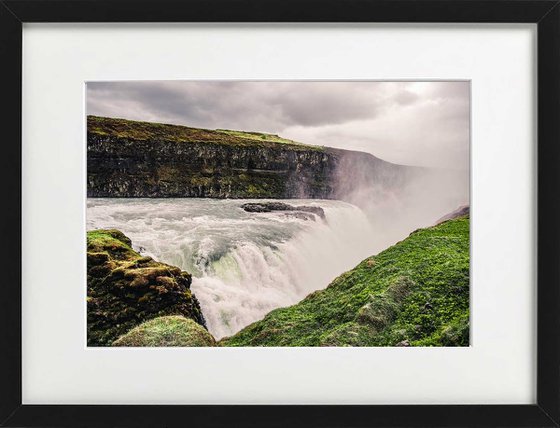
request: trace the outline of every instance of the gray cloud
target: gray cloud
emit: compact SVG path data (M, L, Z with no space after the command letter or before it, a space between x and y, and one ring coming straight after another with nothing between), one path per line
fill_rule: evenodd
M366 151L386 160L398 163L464 169L468 168L470 100L468 82L328 82L148 81L133 82L91 82L87 84L87 114L170 123L207 128L223 128L269 132L307 143Z

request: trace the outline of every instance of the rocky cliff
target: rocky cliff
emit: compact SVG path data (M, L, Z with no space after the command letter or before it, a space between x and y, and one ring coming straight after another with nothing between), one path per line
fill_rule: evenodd
M270 134L222 130L208 130L178 126L88 116L87 121L87 197L200 197L223 198L332 198L341 199L358 185L370 185L382 182L387 186L398 185L409 178L414 169L389 163L365 153L302 144Z

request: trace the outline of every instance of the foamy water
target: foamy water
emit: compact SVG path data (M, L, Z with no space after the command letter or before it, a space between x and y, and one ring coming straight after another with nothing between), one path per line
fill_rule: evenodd
M210 331L217 338L233 334L249 324L260 319L273 309L294 304L313 291L324 288L338 275L351 268L378 249L370 223L359 208L344 202L320 200L282 200L293 205L310 205L322 207L327 217L323 220L315 215L315 221L298 218L286 212L258 213L246 213L240 206L250 200L185 199L116 199L96 198L87 200L87 229L116 228L132 239L135 249L160 261L181 267L193 275L192 289L199 300Z

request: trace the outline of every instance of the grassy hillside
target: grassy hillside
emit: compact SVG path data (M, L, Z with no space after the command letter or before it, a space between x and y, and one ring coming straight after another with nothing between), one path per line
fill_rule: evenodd
M265 141L279 143L294 145L303 145L305 144L281 137L279 135L273 134L256 132L242 131L223 129L216 129L216 132L222 133L227 135L258 141Z
M222 340L220 346L469 346L469 216L463 216L432 227L414 232L407 238L377 255L362 261L356 268L339 276L324 290L316 291L294 306L274 310L262 320L252 324L233 336Z
M319 146L307 145L279 137L278 135L263 133L228 130L223 129L213 130L176 125L120 119L88 116L87 121L87 130L88 134L104 137L112 137L126 140L147 141L162 141L180 143L202 143L223 144L235 146L267 146L272 147L280 145L284 148L296 150L305 150L324 151L323 147Z

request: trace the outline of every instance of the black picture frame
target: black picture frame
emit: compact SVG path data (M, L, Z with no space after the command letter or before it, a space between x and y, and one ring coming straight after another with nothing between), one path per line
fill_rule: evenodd
M2 153L0 157L0 178L4 207L0 213L2 277L0 285L0 425L18 427L297 427L499 426L506 427L559 427L560 421L560 120L560 0L265 0L145 0L141 1L47 0L0 0L0 107L2 127ZM22 24L36 22L321 22L533 23L537 25L538 37L538 236L538 263L537 402L533 405L316 406L140 406L22 405L21 296L21 232L22 44Z

